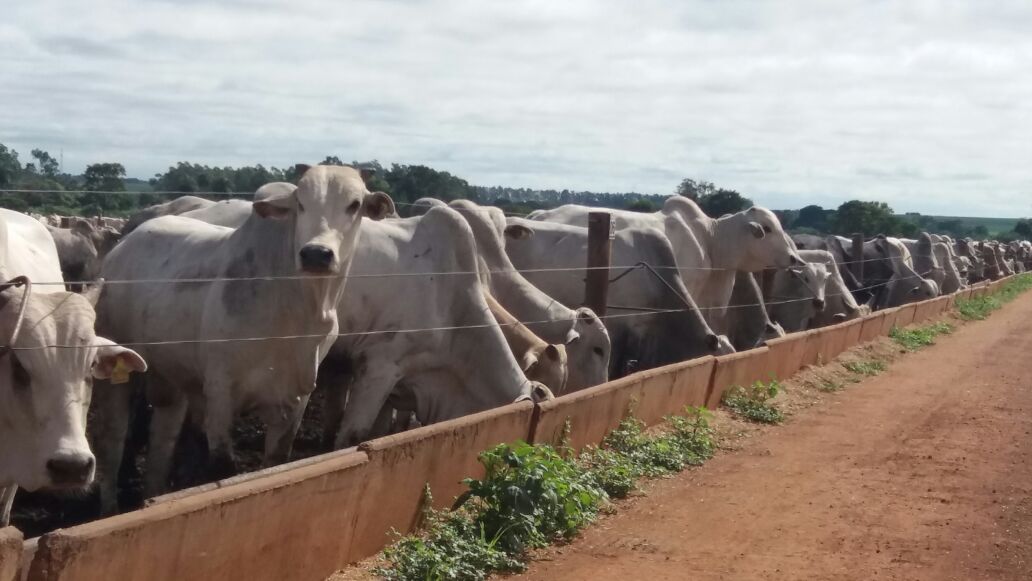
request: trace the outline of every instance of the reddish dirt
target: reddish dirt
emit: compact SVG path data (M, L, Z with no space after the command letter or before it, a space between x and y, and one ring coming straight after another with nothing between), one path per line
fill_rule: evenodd
M884 374L851 386L818 405L798 411L788 423L741 440L738 452L720 454L703 468L650 484L646 495L620 504L616 514L603 519L570 545L545 552L521 578L549 580L704 579L831 579L1026 580L1032 578L1032 419L1032 295L1024 296L983 322L969 324L925 350L899 359Z

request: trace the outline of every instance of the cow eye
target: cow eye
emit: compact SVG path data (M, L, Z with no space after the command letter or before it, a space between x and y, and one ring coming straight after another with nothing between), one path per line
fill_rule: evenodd
M347 208L347 213L352 214L357 212L361 205L360 201L356 200L351 203Z
M771 227L767 225L763 225L763 229L765 233L770 234L768 233L772 233L772 229Z
M594 354L600 357L604 356L604 352L603 348L599 347L594 347L592 350Z
M12 377L15 387L28 388L31 383L31 377L28 372L16 357L12 353L11 358Z

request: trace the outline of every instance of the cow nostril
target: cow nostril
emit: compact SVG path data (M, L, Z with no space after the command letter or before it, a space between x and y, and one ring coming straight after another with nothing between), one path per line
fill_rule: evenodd
M299 252L302 268L324 269L328 268L332 263L334 258L334 252L325 246L313 244L305 245Z
M92 455L76 453L68 453L59 455L49 460L46 465L48 473L53 484L58 486L71 485L83 485L88 484L93 474L95 460Z
M813 300L813 304L818 310L822 310L824 309L826 304L825 300L821 299L815 299Z

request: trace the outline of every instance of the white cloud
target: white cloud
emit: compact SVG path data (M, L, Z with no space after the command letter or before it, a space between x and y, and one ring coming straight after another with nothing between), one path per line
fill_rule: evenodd
M147 176L181 160L218 164L288 165L325 156L429 164L480 184L665 193L684 175L739 189L771 207L832 206L851 198L885 200L902 212L1004 216L1032 214L1030 149L1032 76L1032 6L1025 2L930 1L766 2L735 0L538 1L480 2L463 0L251 1L38 0L6 8L0 34L0 141L25 152L34 147L63 152L72 171L95 161L122 160L132 175Z

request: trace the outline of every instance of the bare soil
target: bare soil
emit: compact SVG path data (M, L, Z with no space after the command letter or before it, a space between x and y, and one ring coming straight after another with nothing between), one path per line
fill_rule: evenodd
M1032 296L1027 294L983 322L967 324L929 348L898 359L886 372L828 395L814 389L832 369L810 370L789 386L789 407L797 410L785 425L732 441L737 451L720 455L700 469L650 484L644 496L628 501L570 545L543 552L520 578L614 580L637 579L831 579L1026 580L1032 578L1032 421ZM874 349L888 355L884 343Z
M625 500L572 543L540 551L520 579L613 581L630 579L653 580L1029 580L1032 574L1032 292L981 322L959 324L955 332L922 351L906 354L888 338L849 351L827 366L806 369L786 384L776 401L789 417L781 426L762 426L742 421L720 409L714 420L722 450L706 465L670 478L642 483L642 491ZM333 575L331 581L370 580L374 558ZM884 364L888 370L869 378L847 369L845 364L873 361Z

